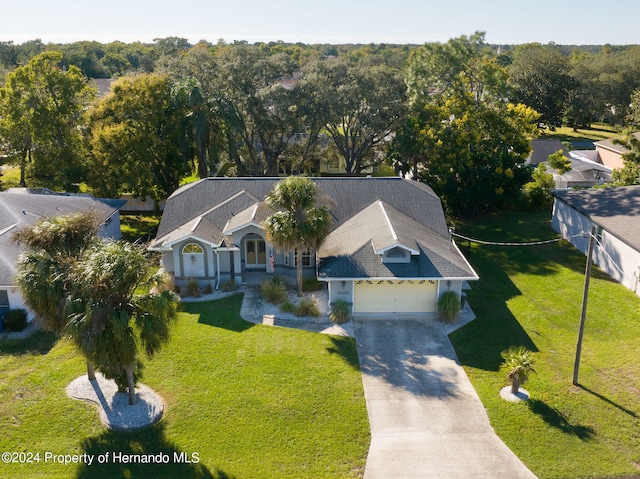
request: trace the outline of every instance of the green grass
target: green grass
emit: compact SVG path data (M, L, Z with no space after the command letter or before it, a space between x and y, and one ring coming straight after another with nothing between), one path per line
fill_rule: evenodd
M0 477L73 477L82 478L141 477L286 478L337 478L362 477L370 436L355 343L350 339L250 324L238 318L242 294L215 302L189 304L179 316L170 344L152 360L148 360L143 382L163 396L166 405L165 416L158 424L146 430L132 433L111 432L100 423L94 406L68 398L63 390L69 382L85 372L83 361L66 340L40 333L25 341L0 341L0 451L52 452L56 454L100 454L118 452L129 454L169 454L172 463L159 465L113 464L85 466L36 463L26 465L0 464ZM199 455L198 464L173 464L173 452Z
M152 213L122 214L120 216L120 227L123 239L132 242L139 241L146 242L155 237L156 232L161 219L161 213Z
M477 316L477 320L450 336L465 369L488 412L492 424L498 434L540 479L630 476L639 474L640 465L640 374L638 320L640 316L640 298L595 268L592 276L580 373L580 387L572 386L572 378L584 280L585 257L564 241L550 245L526 247L472 246L470 260L482 279L473 284L467 298ZM550 213L520 214L514 213L481 218L457 224L457 232L468 236L495 241L525 241L557 237L550 227ZM497 392L509 382L500 368L500 353L512 345L521 345L536 351L536 372L524 386L531 394L531 402L517 404L505 402Z
M570 127L562 127L558 128L554 131L546 130L541 134L540 139L558 139L562 141L595 141L593 142L619 137L621 134L621 128L601 123L595 123L589 128L580 128L575 131Z

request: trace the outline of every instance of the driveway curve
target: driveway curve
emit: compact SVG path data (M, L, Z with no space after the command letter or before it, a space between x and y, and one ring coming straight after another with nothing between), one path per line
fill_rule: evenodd
M441 323L429 318L361 318L354 321L355 331L371 431L371 443L363 479L421 479L432 478L455 479L483 478L536 479L534 475L495 434L481 402L459 362Z

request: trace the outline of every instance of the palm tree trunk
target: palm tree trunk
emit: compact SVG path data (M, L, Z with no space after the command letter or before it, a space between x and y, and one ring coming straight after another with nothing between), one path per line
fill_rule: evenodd
M91 381L95 381L96 380L95 371L92 362L89 360L86 361L87 369L87 375L89 380Z
M303 296L302 289L302 247L298 247L296 250L296 264L297 286L297 293L298 297Z
M25 149L22 153L22 156L20 164L20 179L19 186L24 187L26 187L25 174L26 165L27 159L27 153L30 156L29 150Z
M517 378L513 378L515 379L512 379L511 389L511 393L515 395L517 394L519 390L520 382Z
M135 385L133 369L133 363L128 365L125 367L128 385L129 405L135 405L136 403Z

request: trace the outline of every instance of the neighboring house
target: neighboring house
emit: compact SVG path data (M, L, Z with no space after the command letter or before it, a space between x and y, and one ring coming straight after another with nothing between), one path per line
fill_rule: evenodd
M568 152L560 140L534 140L531 142L532 152L526 163L534 166L543 163L549 168L549 172L553 174L556 189L563 189L575 187L588 187L603 183L607 183L611 182L611 169L593 160L588 155L578 155L576 151ZM547 163L548 156L559 151L571 162L571 170L561 175L551 168Z
M531 141L531 151L530 155L525 162L525 164L529 164L535 167L536 166L541 163L547 163L548 156L562 150L562 154L569 159L569 153L566 149L561 141L556 139L537 139Z
M435 312L437 299L441 291L452 290L460 294L463 281L479 279L477 275L450 238L440 200L429 187L421 183L397 178L313 178L314 183L319 187L321 200L330 206L332 223L329 235L319 251L305 251L302 258L304 274L328 283L329 301L344 300L351 303L354 313L389 312ZM151 250L162 252L164 268L172 274L177 284L183 285L192 277L216 287L223 281L245 282L248 273L295 275L295 251L280 251L268 242L261 224L272 212L263 201L280 178L207 178L184 186L173 193L167 201L156 239L150 245Z
M110 200L96 199L80 196L69 196L57 194L42 188L36 189L16 188L0 193L0 313L4 313L9 309L24 308L24 302L14 280L14 276L17 270L17 261L20 254L24 251L24 247L12 241L12 234L19 229L33 225L37 221L44 218L83 211L92 210L96 212L101 223L100 235L103 237L120 238L120 229L119 208L126 202L118 200Z
M561 175L554 171L553 176L554 176L555 186L558 189L563 189L577 187L590 187L598 184L611 183L611 169L603 165L584 159L577 158L572 155L570 159L571 165L571 170Z
M599 161L604 165L612 169L619 169L624 167L622 156L630 151L623 146L614 143L614 140L610 139L594 143ZM640 141L640 131L633 134Z
M597 241L593 255L594 263L613 278L640 295L640 185L614 188L601 188L582 190L555 192L552 227L584 254L588 252L589 233L595 224Z

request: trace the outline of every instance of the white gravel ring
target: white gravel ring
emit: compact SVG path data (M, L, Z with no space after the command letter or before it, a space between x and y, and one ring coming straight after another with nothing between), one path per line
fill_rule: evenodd
M131 407L128 403L128 393L119 393L115 381L106 379L101 373L96 373L96 381L89 381L87 375L79 376L66 387L67 394L72 398L91 402L97 405L100 419L105 426L113 430L125 430L132 431L151 426L161 419L164 411L164 402L158 394L144 384L139 384L136 389L137 403Z

